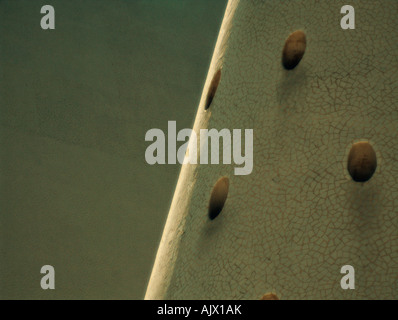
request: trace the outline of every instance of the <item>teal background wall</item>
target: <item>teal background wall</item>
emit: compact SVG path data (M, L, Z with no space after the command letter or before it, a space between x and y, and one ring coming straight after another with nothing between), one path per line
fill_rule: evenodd
M145 132L152 128L167 129L167 120L177 120L177 129L191 128L226 5L226 0L95 1L91 0L78 1L0 0L0 282L0 299L139 299L143 298L179 172L180 165L149 166L145 161L144 154L149 143L144 141ZM46 4L54 5L56 13L56 29L43 31L40 27L40 8ZM40 286L40 267L47 264L54 266L56 289L43 291Z

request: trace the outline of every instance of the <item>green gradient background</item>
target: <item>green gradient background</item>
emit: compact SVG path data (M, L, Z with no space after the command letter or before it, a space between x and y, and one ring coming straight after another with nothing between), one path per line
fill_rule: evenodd
M167 0L150 1L92 0L76 1L0 0L0 135L1 139L0 178L0 233L0 299L139 299L143 298L180 168L176 165L152 166L145 163L144 152L149 143L144 141L145 132L152 128L167 129L167 121L176 120L178 130L192 125L227 0ZM56 13L56 29L44 31L40 27L40 7L46 4L54 5ZM43 291L40 286L40 267L47 264L54 266L56 274L56 289Z

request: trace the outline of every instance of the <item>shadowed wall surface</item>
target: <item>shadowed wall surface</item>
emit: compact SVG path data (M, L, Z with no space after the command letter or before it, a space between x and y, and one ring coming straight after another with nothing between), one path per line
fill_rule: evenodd
M177 120L177 129L191 127L227 1L202 0L166 1L22 1L0 0L0 137L1 141L0 174L0 232L0 298L48 298L105 299L120 298L139 299L143 297L179 171L179 165L149 166L144 160L145 149L149 144L144 141L146 131L152 128L167 130L167 120ZM45 31L40 28L40 8L46 4L54 5L57 29ZM56 289L44 291L40 287L40 267L47 264L55 267Z

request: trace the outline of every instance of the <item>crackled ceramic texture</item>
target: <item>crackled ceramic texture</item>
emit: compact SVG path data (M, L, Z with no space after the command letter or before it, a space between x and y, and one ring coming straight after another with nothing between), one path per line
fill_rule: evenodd
M228 4L198 110L194 127L196 133L202 128L254 129L254 171L248 176L234 176L234 165L183 165L146 294L146 299L259 299L271 291L281 299L398 299L398 76L398 31L396 24L398 13L398 0L350 1L356 13L356 30L342 30L340 26L342 1L232 1ZM353 181L347 169L348 155L353 144L361 141L369 142L377 155L377 168L371 179L364 183ZM306 52L296 68L287 71L282 65L282 52L288 35L301 29L306 35ZM221 214L212 221L208 218L208 205L213 186L223 176L229 177L229 193ZM341 267L348 264L355 268L355 290L341 290ZM205 111L206 99L214 74L222 68L222 76L210 108Z

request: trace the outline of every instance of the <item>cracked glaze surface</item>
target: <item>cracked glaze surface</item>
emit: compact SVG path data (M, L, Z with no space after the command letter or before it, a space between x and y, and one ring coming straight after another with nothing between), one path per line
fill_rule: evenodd
M274 292L282 299L398 298L398 148L397 139L398 117L398 32L396 26L398 1L350 1L356 12L356 30L342 30L340 25L342 1L231 1L228 6L200 103L194 127L196 132L202 128L254 129L254 171L249 176L234 176L234 165L184 165L182 169L146 295L146 299L260 299L266 292ZM374 176L366 183L355 183L347 172L347 157L352 144L359 141L370 141L376 153L378 164ZM288 35L297 30L303 30L307 38L307 47L303 59L294 70L286 71L281 64L282 50ZM207 216L207 207L213 185L222 175L230 178L229 194L223 210L218 218L211 222ZM222 77L210 110L204 111L205 98L213 75L222 66ZM355 268L355 290L342 290L340 268L347 263Z

